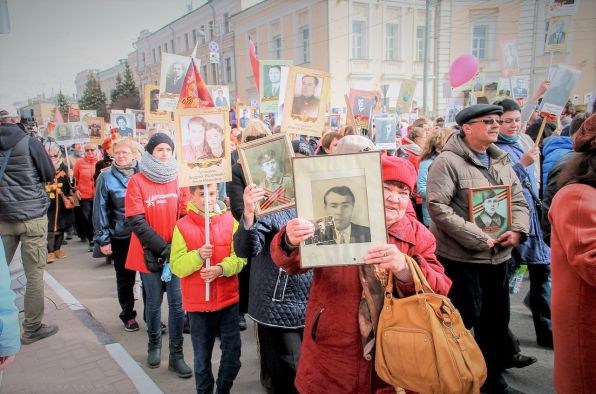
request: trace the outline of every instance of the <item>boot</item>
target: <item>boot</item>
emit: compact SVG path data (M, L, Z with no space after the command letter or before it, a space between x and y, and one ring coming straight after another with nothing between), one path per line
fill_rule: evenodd
M149 334L148 350L147 363L150 368L159 368L161 361L161 352L162 342L161 333L159 332L156 334Z
M170 340L169 347L170 345L169 364L168 370L176 373L180 378L191 378L193 373L189 366L185 363L184 359L183 350L183 340L182 338L178 340Z
M49 264L53 263L56 259L55 253L53 252L49 252L47 256L47 264Z

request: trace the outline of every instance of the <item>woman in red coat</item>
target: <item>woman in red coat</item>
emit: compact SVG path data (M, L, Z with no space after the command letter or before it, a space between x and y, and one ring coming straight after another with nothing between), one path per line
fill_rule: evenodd
M557 392L562 394L575 393L573 394L593 393L596 386L596 362L594 358L596 350L596 250L596 115L592 115L580 128L574 138L574 150L580 153L570 160L558 178L558 184L565 186L556 193L549 211L549 220L552 225L551 245L552 287L552 325L554 345L554 386Z
M302 348L295 384L300 393L395 393L395 389L380 380L374 371L374 337L371 329L377 323L366 316L378 315L367 310L372 304L381 306L388 269L393 272L395 283L406 294L414 294L414 285L404 255L409 255L417 261L433 290L444 295L448 293L451 283L435 255L435 240L432 234L419 222L406 213L410 196L416 181L416 172L412 164L403 159L395 157L383 157L383 179L386 223L389 241L386 245L371 247L364 258L365 266L324 267L314 269L314 276L306 312L306 318ZM286 227L276 235L271 246L271 254L275 263L291 274L300 273L298 244L314 235L315 227L311 222L300 218L289 221ZM364 296L362 283L366 283L374 302Z
M77 231L77 235L82 239L86 239L89 243L89 251L93 251L93 226L92 221L93 201L95 190L94 177L96 164L98 160L97 155L97 146L91 143L84 144L84 157L76 162L73 172L76 183L76 187L75 191L80 203L79 207L75 207L75 227Z

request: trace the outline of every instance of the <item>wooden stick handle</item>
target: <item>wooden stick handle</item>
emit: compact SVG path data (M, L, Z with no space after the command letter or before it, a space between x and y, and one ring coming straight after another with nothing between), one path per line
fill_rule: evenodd
M540 143L548 119L545 115L544 117L535 142L534 147L538 147Z

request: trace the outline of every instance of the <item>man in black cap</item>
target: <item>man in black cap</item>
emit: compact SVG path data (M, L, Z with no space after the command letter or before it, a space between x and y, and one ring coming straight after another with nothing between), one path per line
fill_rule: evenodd
M483 353L488 369L487 379L481 391L488 393L514 393L518 392L508 386L502 375L511 358L505 345L508 335L508 327L510 316L510 306L507 270L513 247L519 244L529 231L529 211L520 183L507 154L494 145L499 135L501 107L487 104L478 104L465 108L454 117L462 130L452 135L430 169L427 184L427 197L429 212L432 220L431 229L437 241L436 253L453 283L449 295L453 303L459 310L466 327L473 328L476 340ZM468 194L469 189L495 185L511 185L511 226L496 239L491 238L470 217Z

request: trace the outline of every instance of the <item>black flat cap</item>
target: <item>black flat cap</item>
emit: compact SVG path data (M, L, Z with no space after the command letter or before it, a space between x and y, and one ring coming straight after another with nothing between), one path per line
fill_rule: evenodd
M465 108L456 114L455 119L458 125L462 126L472 120L480 117L486 115L492 114L496 114L501 115L503 111L502 107L496 105L484 104L476 104Z

